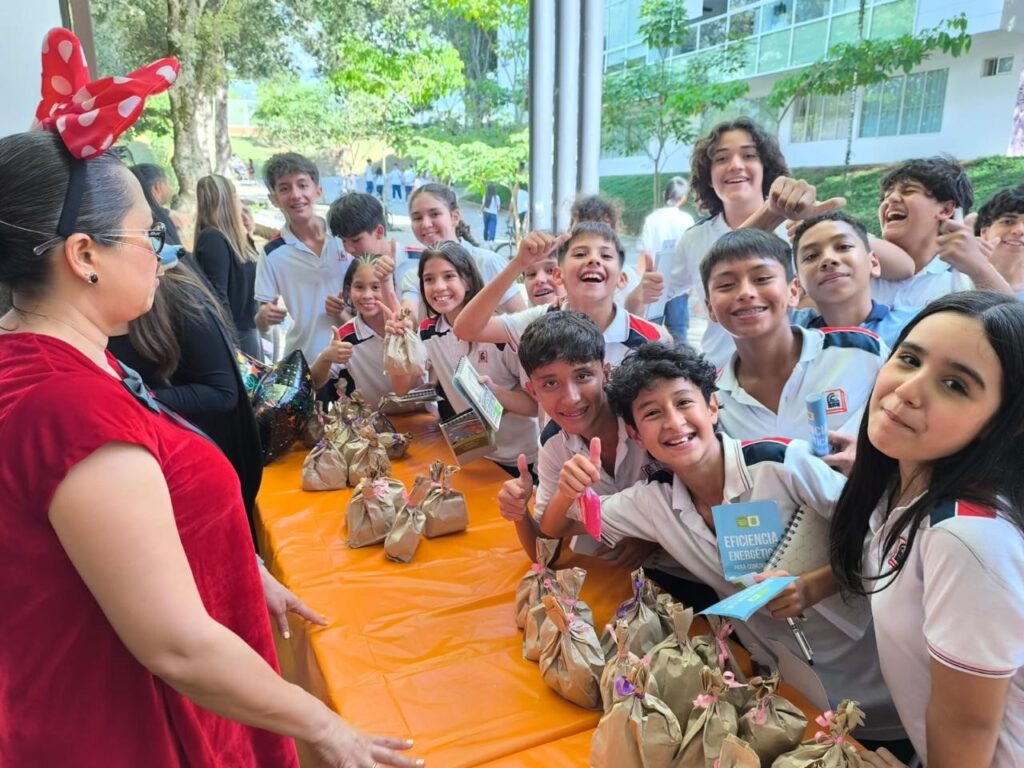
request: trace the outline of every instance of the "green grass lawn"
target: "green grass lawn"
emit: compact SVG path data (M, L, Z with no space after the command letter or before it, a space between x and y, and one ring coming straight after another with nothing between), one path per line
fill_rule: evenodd
M846 210L863 221L869 230L878 235L877 211L879 196L879 183L888 166L859 167L852 169L848 183L844 183L842 167L830 167L793 169L793 175L816 185L820 199L839 196L847 197ZM600 189L602 193L621 200L623 206L623 223L628 232L638 233L643 221L652 208L652 175L605 177L600 180ZM964 163L975 190L975 210L1001 188L1024 183L1024 158L1010 158L1002 156L994 156ZM696 215L689 203L686 208ZM664 175L662 184L669 179Z

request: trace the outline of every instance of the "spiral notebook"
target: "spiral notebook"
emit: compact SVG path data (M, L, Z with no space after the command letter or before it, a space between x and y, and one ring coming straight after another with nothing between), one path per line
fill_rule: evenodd
M783 570L794 575L800 575L830 564L829 533L830 521L810 508L800 507L794 513L783 532L782 539L769 559L765 570ZM859 639L871 622L870 604L866 597L853 597L845 598L840 593L829 597L814 606L816 610L850 637Z

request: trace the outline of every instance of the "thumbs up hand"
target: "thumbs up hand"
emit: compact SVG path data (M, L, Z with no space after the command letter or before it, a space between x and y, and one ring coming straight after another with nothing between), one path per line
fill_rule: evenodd
M659 300L664 293L664 276L656 271L654 260L650 253L645 250L640 252L637 269L642 300L643 304L650 304Z
M587 488L600 481L601 453L601 439L596 437L591 439L589 455L575 454L562 468L559 478L559 492L571 499L578 499Z
M525 454L519 454L517 465L520 473L518 478L509 480L504 483L497 497L500 513L503 518L512 522L517 522L523 519L527 513L527 504L533 492L533 484Z

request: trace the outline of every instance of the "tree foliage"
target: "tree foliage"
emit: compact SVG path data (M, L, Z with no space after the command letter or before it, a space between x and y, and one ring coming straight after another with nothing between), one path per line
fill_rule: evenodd
M691 144L696 140L700 125L699 118L709 110L724 108L747 93L749 89L746 82L728 79L745 67L746 54L743 45L735 42L717 50L696 54L684 59L670 59L671 52L688 44L694 32L687 25L684 4L669 0L645 0L641 8L641 34L649 50L654 52L654 62L605 74L602 118L604 146L628 154L645 153L654 166L653 202L658 205L661 185L659 177L670 143Z
M508 143L498 146L493 146L477 140L461 143L420 135L411 138L405 148L405 153L414 159L417 167L446 180L458 182L465 185L469 191L482 195L490 181L510 184L516 179L519 166L527 161L529 144L528 131L524 129L508 136Z

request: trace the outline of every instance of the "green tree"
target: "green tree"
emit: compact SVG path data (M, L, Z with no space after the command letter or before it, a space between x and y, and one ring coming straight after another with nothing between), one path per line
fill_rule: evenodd
M470 191L482 196L489 182L500 182L508 184L517 179L518 167L527 160L529 143L528 130L523 129L508 136L506 143L496 146L479 141L458 142L420 135L411 138L405 149L406 154L415 160L417 167L450 182L465 186Z
M654 167L652 194L653 205L659 205L661 190L660 172L671 143L686 145L695 142L699 131L699 118L709 110L724 108L750 90L745 82L728 79L742 70L746 60L745 48L739 43L729 44L716 51L697 54L684 59L671 59L676 51L692 48L694 32L687 24L685 7L674 0L645 0L641 8L641 34L649 50L654 52L654 61L605 75L602 120L604 146L628 154L645 153Z
M939 52L958 57L970 50L971 38L967 31L967 18L963 15L947 20L935 27L915 34L908 33L889 39L866 39L863 35L865 1L861 1L858 40L853 43L838 44L829 49L826 59L776 82L768 99L769 103L780 108L783 115L796 100L810 94L833 95L850 94L854 104L859 90L872 85L883 83L900 73L908 74L930 56ZM852 157L853 120L851 115L844 168L847 176Z

